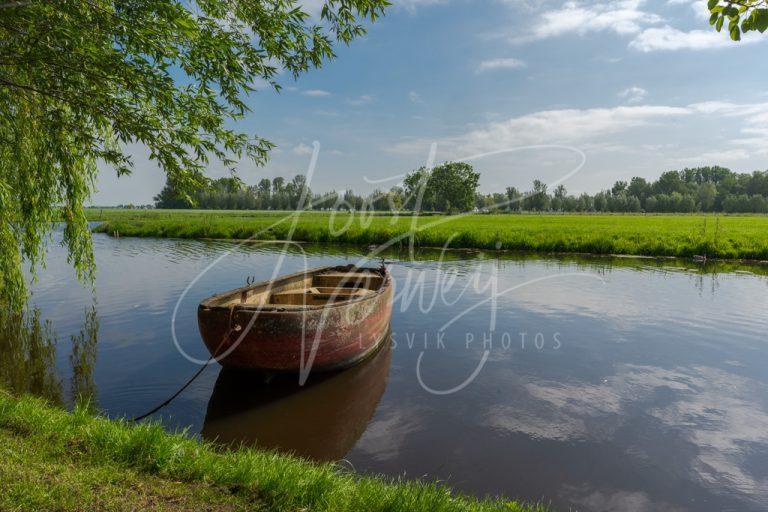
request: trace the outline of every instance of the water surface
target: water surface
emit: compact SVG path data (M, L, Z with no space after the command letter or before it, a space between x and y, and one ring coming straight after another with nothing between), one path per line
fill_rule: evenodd
M318 460L340 460L360 472L436 479L476 495L495 494L546 502L562 510L605 511L768 511L768 293L765 268L729 266L701 268L678 260L554 258L457 252L439 262L439 253L422 251L415 259L396 253L386 254L397 288L389 343L363 365L333 375L312 375L304 388L292 377L265 378L211 367L159 416L170 428L190 426L191 432L222 443L245 443L291 451ZM182 356L171 338L171 319L178 300L188 285L221 255L233 251L198 279L177 307L176 332L180 348L191 357L208 358L195 323L197 303L208 295L245 284L246 276L268 279L277 264L283 274L311 266L356 262L366 251L303 246L284 254L280 247L196 241L96 237L97 280L94 294L77 284L60 248L52 248L48 264L33 292L40 319L29 322L23 343L0 337L0 364L5 382L71 406L76 396L92 396L94 404L111 416L136 416L167 397L199 367Z

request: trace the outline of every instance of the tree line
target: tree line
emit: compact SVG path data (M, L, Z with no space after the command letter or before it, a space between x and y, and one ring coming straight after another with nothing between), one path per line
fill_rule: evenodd
M551 190L542 180L534 180L529 190L521 190L511 186L502 191L485 194L477 192L480 175L467 163L449 162L430 170L422 167L407 174L401 185L385 190L378 189L367 195L357 194L351 190L318 194L311 192L304 175L296 175L290 182L281 177L260 180L257 185L249 186L234 178L221 178L187 196L178 195L170 181L155 199L155 208L180 208L289 210L298 209L331 210L415 211L456 213L469 211L494 212L628 212L674 213L711 212L738 213L768 213L768 171L756 171L752 173L736 173L726 168L717 166L692 168L665 172L654 182L635 176L629 181L616 181L611 188L592 194L571 195L562 183Z

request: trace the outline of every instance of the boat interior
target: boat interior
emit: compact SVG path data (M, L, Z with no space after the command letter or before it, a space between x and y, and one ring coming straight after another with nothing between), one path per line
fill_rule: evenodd
M224 305L236 304L241 305L295 307L317 306L354 300L374 293L381 288L385 280L381 272L374 269L362 268L355 268L347 270L343 267L339 269L328 269L321 272L302 274L243 289L226 300Z

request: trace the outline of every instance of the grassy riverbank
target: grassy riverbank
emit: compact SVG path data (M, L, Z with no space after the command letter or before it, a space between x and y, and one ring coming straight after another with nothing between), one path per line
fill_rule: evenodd
M248 449L226 452L218 451L211 446L178 434L168 434L157 424L130 425L93 416L83 409L68 413L29 396L16 398L0 390L0 510L176 510L369 511L471 511L544 512L544 508L503 501L481 501L451 494L446 488L414 481L392 481L358 476L337 466L314 464L292 457Z
M658 215L502 215L428 216L415 219L410 216L364 216L357 214L301 213L294 227L290 212L163 210L133 210L91 209L88 214L91 220L105 221L97 230L122 236L242 239L253 237L260 239L290 239L298 241L327 243L380 244L395 241L394 246L407 245L411 236L416 246L489 249L519 250L541 252L583 253L689 257L701 253L714 258L768 260L768 216Z

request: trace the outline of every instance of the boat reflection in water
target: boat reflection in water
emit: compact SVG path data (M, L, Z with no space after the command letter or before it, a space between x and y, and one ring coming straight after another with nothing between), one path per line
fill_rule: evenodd
M334 461L343 458L352 448L365 430L377 407L385 388L391 360L391 341L388 337L378 352L354 367L334 373L311 373L304 386L298 385L298 375L277 375L266 383L263 374L226 368L221 370L209 402L202 433L205 439L224 444L256 446L260 448L275 449L318 461Z

